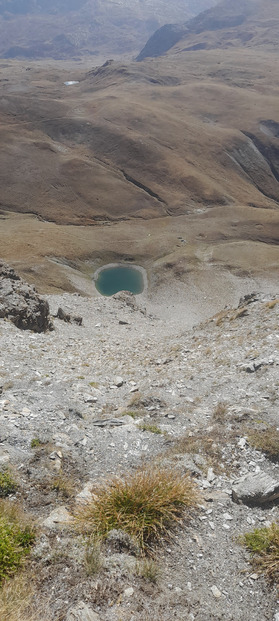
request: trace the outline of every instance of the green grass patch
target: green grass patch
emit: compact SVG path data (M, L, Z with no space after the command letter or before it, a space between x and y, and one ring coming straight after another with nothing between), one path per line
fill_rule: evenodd
M84 509L77 517L78 524L87 532L91 532L104 539L112 529L121 529L134 538L143 550L147 550L163 536L167 536L174 526L180 524L186 509L190 510L196 505L198 496L195 485L187 475L180 475L176 470L160 470L158 466L144 468L120 478L116 477L100 486L94 492L94 501Z
M279 525L276 523L272 523L269 527L265 527L260 529L255 529L252 531L243 535L240 539L241 543L252 553L252 564L257 571L264 574L270 583L279 585Z
M23 559L29 551L35 539L35 533L31 524L27 522L21 511L19 510L17 505L12 504L7 501L0 501L0 584L5 579L13 575L18 569L22 563Z
M42 443L39 438L33 438L31 441L31 448L36 448L42 445Z
M4 498L16 492L18 486L11 473L8 469L7 469L0 471L0 498Z
M121 417L125 416L129 416L133 418L134 419L139 418L139 413L132 410L128 410L121 412ZM145 415L145 412L142 414Z
M148 431L148 432L160 435L163 433L161 429L156 425L154 424L142 423L137 427L142 431Z

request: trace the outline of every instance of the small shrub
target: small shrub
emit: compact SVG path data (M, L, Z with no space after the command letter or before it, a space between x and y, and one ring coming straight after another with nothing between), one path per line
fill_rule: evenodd
M261 528L245 534L240 539L241 543L252 553L252 563L256 570L264 574L271 583L278 584L279 582L279 525L276 523L272 523L269 527Z
M142 423L137 427L142 431L147 431L151 433L157 434L159 435L163 433L161 429L156 425L154 424Z
M258 450L262 451L269 459L276 462L279 461L279 432L275 426L271 426L266 430L258 430L251 432L248 436L248 440L251 445Z
M40 438L33 438L31 441L31 448L35 448L39 447L42 443L39 439Z
M186 508L192 508L197 503L197 492L193 483L187 475L181 475L174 470L166 470L162 471L156 466L145 468L121 478L116 477L100 486L94 491L95 497L91 504L86 507L77 517L78 522L87 532L91 532L104 539L112 529L120 529L135 538L142 549L146 549L159 540L162 535L166 536L171 529L180 522Z
M7 469L0 472L0 498L4 498L16 492L18 486L12 475L8 469Z
M20 566L24 557L25 557L34 541L35 537L34 529L26 520L16 505L11 505L6 501L1 501L0 506L0 584L6 578L14 574Z

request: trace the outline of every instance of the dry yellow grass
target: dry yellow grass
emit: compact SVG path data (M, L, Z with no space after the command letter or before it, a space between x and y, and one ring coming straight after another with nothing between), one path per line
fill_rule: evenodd
M267 457L273 461L277 462L279 459L279 432L275 426L271 426L264 430L257 430L248 432L248 439L250 444L255 448L265 453Z
M113 529L122 529L135 539L143 550L147 550L162 537L167 537L174 527L182 523L183 517L187 511L191 511L197 502L198 494L195 485L187 475L181 475L175 470L162 470L157 466L150 466L120 478L115 477L101 485L95 491L94 501L77 515L77 524L87 532L91 532L103 538Z

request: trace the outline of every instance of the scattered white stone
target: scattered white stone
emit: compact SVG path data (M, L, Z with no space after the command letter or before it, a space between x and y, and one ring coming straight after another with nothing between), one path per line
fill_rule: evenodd
M96 403L97 401L97 397L95 396L85 394L83 398L85 403Z
M238 442L238 446L242 449L244 449L246 445L247 442L245 438L240 438Z
M233 516L232 516L228 513L224 513L223 516L224 519L230 521L234 520L233 519Z
M119 376L117 376L114 381L114 385L117 387L119 387L123 386L124 382L123 378Z
M123 594L126 598L130 598L134 593L134 591L133 587L128 587L130 588L125 589Z
M29 416L31 414L31 410L28 408L24 407L21 412L22 416Z
M93 611L88 605L83 602L79 602L78 604L69 610L66 617L66 621L101 621L99 614Z
M210 467L207 472L207 481L211 483L212 482L215 480L216 476L213 471L213 468Z
M217 599L221 598L222 594L221 592L216 585L213 585L211 588L212 593L215 598Z

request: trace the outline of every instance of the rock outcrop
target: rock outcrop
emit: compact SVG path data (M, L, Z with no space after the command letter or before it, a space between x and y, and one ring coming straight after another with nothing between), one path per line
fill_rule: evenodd
M48 302L39 296L34 287L26 283L16 274L14 270L4 263L0 261L0 318L9 318L19 329L26 330L31 330L35 332L43 332L52 329L52 325L49 314L49 306Z

